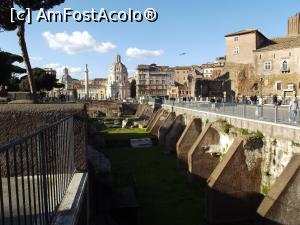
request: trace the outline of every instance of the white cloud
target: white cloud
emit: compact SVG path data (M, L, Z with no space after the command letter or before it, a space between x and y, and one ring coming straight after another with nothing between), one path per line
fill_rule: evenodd
M34 61L41 61L44 59L42 57L36 56L30 56L29 58Z
M126 54L128 57L135 58L142 58L157 57L161 56L163 54L163 50L148 50L136 48L129 48L126 50Z
M78 31L74 31L70 36L67 32L59 33L43 32L42 35L46 40L48 44L51 49L59 49L67 53L68 54L74 54L79 53L85 51L94 51L102 53L105 53L116 48L116 47L117 46L110 42L98 42L90 35L88 31L84 31L82 32Z

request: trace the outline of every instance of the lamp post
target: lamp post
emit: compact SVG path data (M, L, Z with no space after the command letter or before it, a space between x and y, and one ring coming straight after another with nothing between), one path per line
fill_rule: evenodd
M263 118L263 103L264 105L263 96L263 83L264 79L263 76L261 76L260 81L260 91L261 105L260 113L260 117Z
M193 76L190 72L188 76L189 77L187 77L189 85L188 86L188 91L190 98L191 96L191 84L193 80Z

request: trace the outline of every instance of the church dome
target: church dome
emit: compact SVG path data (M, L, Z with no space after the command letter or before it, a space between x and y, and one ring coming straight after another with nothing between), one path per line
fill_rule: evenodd
M65 85L65 89L72 89L73 87L73 78L69 75L69 71L68 68L65 67L63 71L63 74L60 80L60 84L61 83Z
M128 72L126 67L121 61L121 57L120 55L116 55L115 61L111 66L109 69L108 79L107 86L107 95L109 98L118 99L122 99L129 96L130 94L128 78Z
M116 57L115 63L113 63L109 70L112 73L120 72L121 73L126 72L127 74L127 69L125 65L124 64L123 65L121 61L121 57L122 56L118 55Z
M63 74L61 78L61 83L70 82L74 81L73 80L73 78L69 75L69 71L67 67L65 67L63 71Z

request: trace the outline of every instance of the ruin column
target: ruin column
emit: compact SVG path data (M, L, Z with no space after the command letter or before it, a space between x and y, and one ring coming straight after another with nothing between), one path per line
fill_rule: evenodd
M85 98L88 99L89 99L89 86L88 88L89 83L88 70L88 65L86 64L84 72L85 74Z

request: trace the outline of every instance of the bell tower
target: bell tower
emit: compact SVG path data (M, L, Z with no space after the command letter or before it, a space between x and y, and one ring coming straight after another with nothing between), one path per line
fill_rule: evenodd
M289 37L298 36L300 35L300 13L297 13L297 14L288 18L288 35Z

